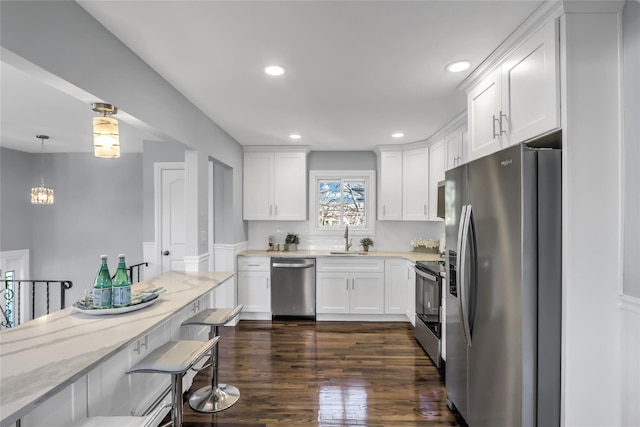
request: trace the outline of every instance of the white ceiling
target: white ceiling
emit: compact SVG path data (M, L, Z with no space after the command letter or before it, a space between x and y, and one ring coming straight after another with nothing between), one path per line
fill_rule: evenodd
M287 136L294 131L303 136L296 144L311 146L315 150L369 150L380 144L403 143L424 140L466 109L466 96L455 87L540 5L542 1L215 1L155 1L77 0L80 5L242 145L276 145L293 144ZM4 64L0 70L3 146L14 148L26 141L40 149L35 134L50 132L52 146L58 139L66 151L90 151L90 122L94 114L86 102L70 97ZM456 74L445 72L444 66L457 59L471 60L472 69ZM274 62L287 68L287 74L277 78L265 75L262 68ZM397 130L406 136L398 141L390 137ZM123 151L140 149L123 145ZM148 135L140 131L140 140Z

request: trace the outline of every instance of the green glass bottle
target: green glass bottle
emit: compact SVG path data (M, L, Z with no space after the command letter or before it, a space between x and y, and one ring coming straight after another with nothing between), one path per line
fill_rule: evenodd
M129 306L131 302L131 282L127 272L124 254L119 254L119 262L115 276L113 280L113 286L112 290L113 294L113 307L122 307Z
M112 300L112 282L107 263L107 255L101 255L101 267L95 279L93 289L93 308L100 309L111 308Z

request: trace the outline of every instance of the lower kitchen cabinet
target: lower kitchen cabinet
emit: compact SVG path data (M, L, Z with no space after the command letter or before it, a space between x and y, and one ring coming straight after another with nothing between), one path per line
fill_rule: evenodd
M406 315L412 325L415 326L415 316L416 296L415 292L416 286L416 280L415 263L406 260L406 288L407 290L406 295L407 299L406 304Z
M406 295L407 289L406 280L406 265L407 261L403 259L385 259L385 308L384 312L387 314L405 314L407 299Z
M238 272L238 300L239 304L244 304L243 313L271 313L271 308L270 277L270 272Z
M384 273L356 273L334 272L318 272L316 282L316 312L322 314L384 314Z
M238 304L245 304L240 316L243 319L259 319L266 320L271 319L271 300L270 277L270 257L238 257L238 271L237 275L238 293Z

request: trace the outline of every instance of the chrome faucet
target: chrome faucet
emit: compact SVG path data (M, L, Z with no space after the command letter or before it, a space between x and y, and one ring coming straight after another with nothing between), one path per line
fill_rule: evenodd
M344 236L345 240L345 252L348 252L350 248L352 245L352 240L349 239L349 236L348 225L347 223L345 230Z

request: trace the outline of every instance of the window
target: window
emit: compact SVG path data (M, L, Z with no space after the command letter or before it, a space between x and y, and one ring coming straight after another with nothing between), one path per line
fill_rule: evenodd
M346 224L354 234L365 234L374 232L375 186L375 171L310 171L310 212L312 223L312 230L320 233L343 232Z

